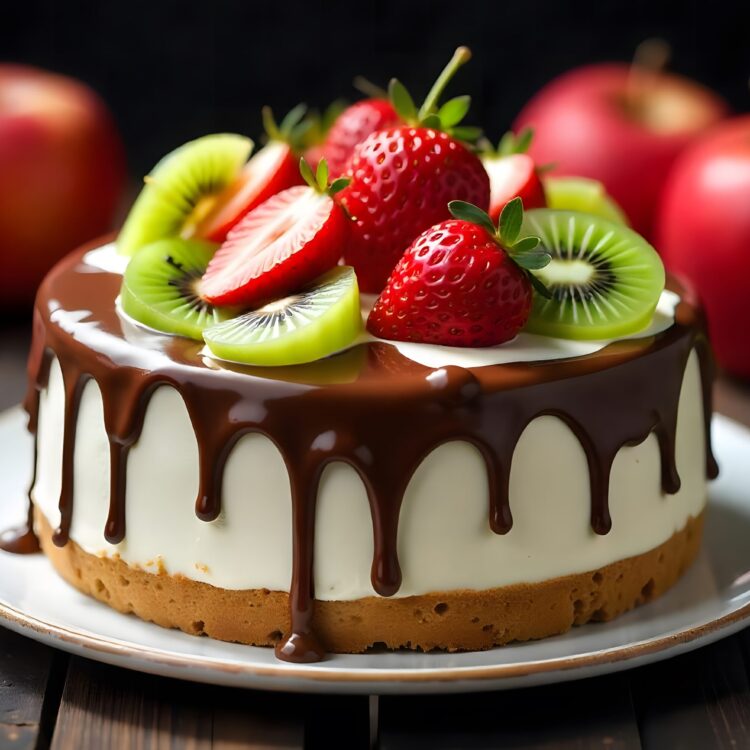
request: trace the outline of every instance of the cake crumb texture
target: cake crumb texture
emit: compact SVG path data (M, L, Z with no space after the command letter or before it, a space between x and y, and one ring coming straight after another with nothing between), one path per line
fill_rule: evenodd
M703 524L703 512L665 542L648 552L591 571L531 584L521 584L480 591L462 590L398 598L369 597L351 601L316 601L314 629L323 646L330 652L361 653L372 647L459 651L487 649L498 645L556 635L589 621L606 621L655 598L671 587L696 557L699 550ZM153 573L131 566L121 560L88 554L71 540L63 549L53 545L51 525L37 508L34 523L44 551L58 572L72 585L117 610L166 627L221 640L261 646L273 646L289 629L288 593L263 589L229 590L163 572Z

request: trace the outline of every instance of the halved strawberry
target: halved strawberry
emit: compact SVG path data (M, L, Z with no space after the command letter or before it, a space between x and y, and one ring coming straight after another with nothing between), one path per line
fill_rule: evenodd
M232 231L209 263L200 285L201 296L212 304L251 307L272 299L280 298L298 290L337 264L345 248L350 223L343 210L332 197L346 186L347 179L337 179L329 187L327 163L322 159L315 177L306 161L300 159L300 171L307 184L282 191L248 213Z
M270 108L263 108L263 122L270 140L247 163L236 180L216 199L211 210L195 228L194 235L217 242L223 242L229 232L248 212L274 195L290 187L302 184L294 142L296 129L305 112L304 105L299 105L288 113L279 126L275 124Z
M526 152L533 136L532 130L528 129L515 136L511 131L505 134L498 145L497 149L493 149L489 144L483 149L482 162L489 176L490 182L490 207L489 214L493 221L497 221L504 206L515 197L521 197L525 210L546 206L546 200L543 186L539 176L539 171L533 159Z

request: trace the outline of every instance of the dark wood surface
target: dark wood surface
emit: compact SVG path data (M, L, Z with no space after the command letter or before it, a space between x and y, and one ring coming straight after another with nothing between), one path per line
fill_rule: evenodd
M32 750L51 747L55 750L237 750L312 748L379 748L383 750L488 750L498 748L588 750L675 750L750 750L750 630L680 657L628 672L554 686L495 693L414 697L322 696L274 694L198 685L131 672L66 655L0 628L0 750ZM3 332L0 354L0 410L21 401L25 386L25 357L29 330L22 326ZM750 385L722 377L716 387L716 409L750 426Z

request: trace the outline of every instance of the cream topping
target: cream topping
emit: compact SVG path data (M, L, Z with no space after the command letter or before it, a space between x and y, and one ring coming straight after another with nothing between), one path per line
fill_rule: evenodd
M466 368L522 362L555 360L588 355L604 348L617 339L606 339L586 341L564 339L537 335L522 332L511 341L495 347L473 348L453 347L429 344L389 341L384 342L394 345L402 355L424 366L437 369L448 366L458 366ZM620 340L644 338L658 334L673 325L676 308L680 301L680 296L668 290L663 290L650 324L642 330L620 338ZM115 244L111 243L91 251L84 256L84 264L97 270L117 274L123 274L130 258L117 254ZM128 318L120 312L128 320L130 332L137 338L142 331L145 337L155 334L152 330ZM375 295L362 295L362 312L364 321L376 299ZM365 332L354 344L381 340ZM205 353L210 358L210 353L206 348ZM148 347L146 339L141 342Z

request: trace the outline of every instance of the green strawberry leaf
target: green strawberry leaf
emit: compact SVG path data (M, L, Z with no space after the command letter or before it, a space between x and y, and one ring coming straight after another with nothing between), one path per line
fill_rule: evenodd
M536 248L537 248L540 243L540 238L536 236L530 236L522 238L512 245L510 252L517 253L527 252Z
M469 143L473 143L480 138L483 132L480 127L470 126L459 126L461 125L448 129L449 134L458 139Z
M328 194L332 197L347 187L350 183L351 179L347 177L340 177L333 181L333 182L328 189Z
M376 99L388 99L388 93L380 86L374 83L362 75L356 75L352 82L353 87L366 96L366 97Z
M407 123L419 121L417 109L413 99L403 84L395 78L390 80L388 91L390 100L394 108L400 117Z
M300 103L290 110L282 120L278 129L285 140L289 140L295 129L299 124L307 111L307 107L304 103Z
M511 131L507 131L501 138L496 149L498 156L506 156L515 153L515 134Z
M530 146L533 136L533 130L530 128L526 128L517 135L510 131L506 132L499 141L497 149L497 156L507 156L515 154L525 153Z
M501 243L506 247L511 247L517 240L520 232L523 219L523 205L521 197L516 197L507 203L502 210L499 221L499 234Z
M512 260L519 266L525 270L538 270L547 266L551 262L551 257L549 253L543 250L533 250L519 253L510 253Z
M521 131L521 132L516 138L516 148L515 153L526 153L532 142L534 134L533 129L527 127Z
M301 156L299 164L300 174L308 185L317 191L318 187L316 179L308 162Z
M454 200L448 203L448 207L451 214L457 219L469 222L475 224L484 228L490 235L494 237L496 233L496 229L490 217L486 212L470 203L459 200Z
M421 127L431 128L439 130L443 130L443 126L439 116L437 114L431 113L424 118L420 123Z
M263 106L261 111L263 127L270 140L282 140L282 135L273 115L272 109L268 106Z
M438 116L444 128L449 128L454 126L461 122L468 112L471 102L471 97L467 95L452 98L441 106L438 112Z
M321 192L325 192L328 187L329 174L329 170L326 158L321 158L317 166L316 179L317 185L320 191Z
M532 272L527 272L527 276L535 292L536 292L546 299L552 299L552 294L545 284Z

